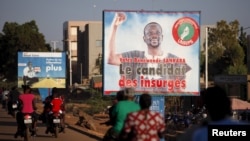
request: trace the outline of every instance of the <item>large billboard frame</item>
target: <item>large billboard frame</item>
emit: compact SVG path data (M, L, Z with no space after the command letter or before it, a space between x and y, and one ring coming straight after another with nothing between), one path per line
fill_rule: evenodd
M200 60L200 11L146 11L116 10L104 10L103 13L103 71L103 95L115 95L117 91L126 87L134 87L137 95L145 92L156 95L175 96L198 96L200 93L200 73L199 68ZM156 52L156 48L151 50L146 46L150 44L153 49L154 43L157 47L157 43L161 43L161 48L162 54L159 54L159 56L150 54L152 50ZM150 28L149 23L154 25L159 31L145 30ZM155 35L158 35L157 39L153 39ZM159 32L161 29L162 33Z
M66 53L64 52L18 52L18 87L22 87L22 85L30 85L31 88L51 88L55 87L60 88L66 88Z

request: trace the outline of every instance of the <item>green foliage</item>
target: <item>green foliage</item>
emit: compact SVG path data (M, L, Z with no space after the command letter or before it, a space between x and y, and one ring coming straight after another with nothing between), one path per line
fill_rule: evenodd
M10 90L11 88L17 85L17 82L16 81L12 82L8 82L8 83L0 81L0 86L1 88L4 87Z
M231 46L233 47L229 49L228 56L230 57L229 60L233 61L229 64L231 64L237 68L237 66L242 66L244 63L245 54L243 49L238 43Z
M245 33L243 27L241 27L240 31L239 40L238 41L240 45L243 49L246 54L245 55L244 60L244 64L247 64L247 49L248 45L247 47L248 44L246 32ZM246 28L247 29L250 27Z
M247 74L247 66L245 65L239 65L235 66L229 66L225 71L230 75L234 75Z
M4 33L0 33L0 51L2 55L0 57L1 60L5 60L0 62L1 67L0 69L0 73L5 74L3 75L9 79L7 80L16 80L17 78L17 52L19 51L23 51L32 52L30 51L39 52L43 52L48 51L48 46L46 46L44 36L42 33L40 33L35 21L33 19L32 21L24 23L25 24L19 25L20 24L14 22L12 23L7 22L5 23L2 31Z
M208 55L209 71L209 75L212 76L220 74L230 74L241 75L245 75L247 74L246 61L246 47L243 45L246 45L246 35L242 33L240 38L243 42L239 42L239 22L236 20L229 23L227 23L227 22L223 20L218 22L215 28L209 28L208 35ZM239 44L242 43L244 44Z
M101 92L93 90L91 90L92 92L91 91L92 95L91 97L87 102L87 104L91 106L92 107L85 110L87 111L84 111L90 115L96 114L104 111L107 107L107 106L112 105L112 97L103 97Z

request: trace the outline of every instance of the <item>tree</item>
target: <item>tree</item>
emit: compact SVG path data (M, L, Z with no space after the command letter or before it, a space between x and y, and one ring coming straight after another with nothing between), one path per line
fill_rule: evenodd
M209 72L209 77L220 74L239 75L243 75L247 74L247 69L245 61L244 62L245 57L245 53L244 48L240 45L238 39L239 41L238 35L239 37L239 22L236 20L231 22L227 24L227 22L223 20L222 20L218 22L215 28L209 28L208 35L208 56Z
M17 52L20 51L24 51L31 52L31 51L35 52L39 52L48 51L48 45L46 46L44 35L40 33L35 21L33 19L32 21L24 23L25 24L19 25L20 24L14 22L12 23L7 22L5 23L2 31L4 33L0 33L0 50L1 54L2 54L0 59L5 61L1 61L0 66L1 64L0 73L2 74L9 80L16 80L17 78Z
M244 30L250 28L250 27L245 28L241 27L240 30L239 40L238 41L240 45L243 49L245 53L244 63L247 64L247 45L248 47L247 43L248 44L246 32L244 32Z

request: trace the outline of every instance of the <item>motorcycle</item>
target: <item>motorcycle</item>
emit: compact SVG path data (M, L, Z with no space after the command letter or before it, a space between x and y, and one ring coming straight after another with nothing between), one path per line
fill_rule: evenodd
M30 137L34 135L35 135L36 131L34 130L37 130L32 127L34 127L33 123L34 125L34 119L31 114L24 114L20 112L18 112L16 116L18 125L18 129L14 137L16 138L20 135L22 138L23 136L24 141L30 141L31 139Z
M62 124L62 112L55 112L57 113L50 112L49 115L49 125L48 129L50 133L55 134L53 135L57 138L58 137L58 133L62 131L63 129L61 122Z
M16 115L19 110L19 103L20 102L17 101L13 102L11 106L12 106L11 109L11 114L15 119L16 117Z
M207 117L207 112L205 106L204 106L195 114L194 114L191 120L192 122L192 124L199 124L204 121Z
M35 128L34 130L33 125L34 121L33 118L31 114L22 114L21 112L23 119L21 125L21 131L20 129L21 135L22 136L24 137L24 141L29 141L31 136L35 135Z

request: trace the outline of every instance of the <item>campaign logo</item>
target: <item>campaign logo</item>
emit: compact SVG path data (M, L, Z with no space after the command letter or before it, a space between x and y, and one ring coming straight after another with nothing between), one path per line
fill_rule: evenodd
M193 19L189 17L185 17L178 19L174 24L172 30L172 34L175 41L179 44L183 46L189 46L194 44L197 40L199 36L199 26L197 22Z

